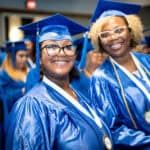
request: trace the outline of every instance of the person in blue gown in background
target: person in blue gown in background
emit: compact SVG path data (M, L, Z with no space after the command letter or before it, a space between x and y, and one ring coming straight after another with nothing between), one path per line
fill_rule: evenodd
M26 75L28 71L28 69L26 65L27 59L26 47L24 43L24 41L19 41L15 42L7 42L7 54L2 64L2 67L0 73L0 100L1 118L1 122L0 120L1 126L0 136L2 136L2 142L1 144L2 148L0 149L4 149L3 144L4 146L5 131L7 130L7 126L8 116L9 112L10 112L13 105L17 100L18 99L23 96L24 92L25 86Z
M100 108L105 114L107 118L108 124L112 132L114 138L116 149L132 149L141 150L150 149L150 56L146 54L135 53L131 51L139 42L136 35L139 30L142 36L142 25L141 20L137 17L136 21L132 29L128 20L128 16L125 12L121 11L125 6L131 10L133 10L132 5L128 4L124 4L120 3L100 1L99 8L107 4L110 8L101 13L99 17L96 21L92 26L90 30L90 37L96 48L101 50L101 52L106 52L109 56L105 61L95 72L92 78L91 83L90 96L91 94L91 100L94 101L96 107ZM117 6L118 8L114 7Z
M24 33L24 39L23 39L26 45L27 49L27 56L28 54L27 64L29 68L34 68L35 67L36 59L36 35L31 33L25 32Z
M23 96L25 88L26 76L29 70L26 64L27 64L27 57L26 46L24 43L24 41L17 41L15 42L8 42L6 43L7 47L7 56L4 61L2 65L2 69L0 73L0 86L3 90L2 95L1 94L3 101L5 101L6 102L8 107L8 111L10 111L12 106L16 100Z
M37 78L38 74L38 72L37 67L33 67L35 68L31 68L27 75L27 78L25 86L25 93L26 93L32 89L38 82L39 84L39 79Z
M76 34L85 32L86 28L64 16L60 14L57 14L37 22L21 27L27 30L36 30L37 25L39 28L39 37L38 41L41 54L41 68L43 72L40 77L41 81L35 86L24 96L20 99L17 102L14 106L10 116L9 128L7 134L6 149L12 150L13 149L22 149L61 150L98 150L113 149L113 145L110 131L104 122L96 113L94 106L88 104L82 95L72 87L70 83L72 79L76 77L77 75L74 65L76 57L76 52L73 46L72 36Z
M150 54L150 36L145 36L143 40L142 40L140 44L137 45L135 51L141 53Z
M106 57L106 55L101 53L100 52L95 50L95 49L91 43L90 39L88 38L88 33L85 33L84 38L82 37L74 41L74 44L76 48L77 54L76 62L76 66L79 72L79 78L74 79L71 83L73 87L79 90L79 92L83 94L87 99L88 100L90 100L89 92L90 84L90 80L93 74L97 67L101 65ZM85 37L86 35L87 37Z

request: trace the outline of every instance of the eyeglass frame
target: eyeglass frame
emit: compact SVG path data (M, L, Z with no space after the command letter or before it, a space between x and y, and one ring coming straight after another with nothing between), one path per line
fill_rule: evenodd
M115 28L112 30L101 32L98 34L101 40L109 39L113 34L117 35L115 34L122 35L120 34L124 33L125 30L124 30L120 33L114 32L117 31L119 29L129 29L129 26L128 28L125 24L124 26L120 26ZM110 34L106 37L102 37L102 35L101 37L102 33L108 33Z
M73 56L77 53L76 52L75 46L71 44L70 45L66 45L62 47L58 46L60 45L54 44L48 44L50 45L45 45L45 46L41 48L41 50L45 48L47 52L48 56L52 57L53 56L58 55L61 51L62 49L64 53L66 56ZM48 48L51 48L50 52L51 51L56 51L57 50L57 53L53 55L48 51ZM66 54L66 51L70 51L75 52L71 54L73 55L70 55ZM65 48L69 47L67 46L75 47L73 48L66 50L65 49ZM59 49L53 49L55 48L53 47L48 47L51 46L57 46L55 47Z

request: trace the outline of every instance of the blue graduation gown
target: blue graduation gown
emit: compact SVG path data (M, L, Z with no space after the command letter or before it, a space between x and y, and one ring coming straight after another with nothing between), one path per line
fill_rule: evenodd
M18 99L22 96L23 96L22 92L22 88L25 87L25 83L21 81L14 81L8 74L5 70L1 70L0 73L0 100L2 101L3 113L3 118L2 122L0 122L1 124L0 135L2 139L0 147L2 148L0 149L4 149L3 146L4 144L5 132L7 129L8 121L7 123L8 119L8 114L10 111L13 105L17 100Z
M0 99L0 149L3 150L4 149L3 145L4 147L4 130L3 127L4 129L3 122L3 106L1 98Z
M29 70L31 71L28 72L25 86L25 92L27 92L31 89L39 82L37 76L38 78L38 71L36 67L33 68Z
M11 110L12 106L18 98L19 99L22 95L23 97L22 88L25 87L25 83L22 81L16 81L11 78L5 70L2 70L0 73L0 86L3 91L0 91L1 95L1 97L3 100L4 101L5 101L9 111Z
M71 82L72 87L85 96L85 99L86 97L89 101L90 97L89 93L90 83L90 78L87 77L83 72L79 72L79 78L73 79Z
M117 80L111 63L109 59L106 59L106 60L102 66L97 69L92 78L90 91L91 99L95 105L95 106L99 108L103 111L106 116L108 124L108 125L111 129L115 140L115 144L116 144L123 149L123 148L128 149L134 147L139 150L140 148L142 149L146 149L146 148L150 149L150 124L147 123L144 118L144 115L146 111L150 110L150 102L145 96L141 90L126 76L124 72L123 72L116 66L117 71L119 74L124 89L127 102L133 118L137 125L138 129L135 129L131 121L131 119L128 113L123 100L121 93L120 87ZM150 71L150 57L149 55L134 53L136 54L134 54L147 70ZM142 80L144 87L145 85L150 93L150 87L143 81ZM150 76L147 77L150 79Z
M45 150L54 150L52 149L59 150L105 150L104 144L104 140L105 134L111 138L110 133L104 122L101 119L103 125L101 129L90 119L81 112L66 99L55 90L46 84L41 82L33 88L15 104L11 113L9 127L7 134L6 149L12 150L13 149L31 149L38 150L36 149ZM85 103L80 95L78 93L79 102L84 106Z

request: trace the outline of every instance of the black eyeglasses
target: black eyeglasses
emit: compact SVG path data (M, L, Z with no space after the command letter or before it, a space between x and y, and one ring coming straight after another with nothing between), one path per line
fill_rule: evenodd
M61 47L58 45L53 44L49 45L46 45L40 49L44 49L45 48L49 56L54 56L59 54L62 49L64 53L64 54L68 56L74 56L76 52L75 48L76 47L72 45L68 45Z

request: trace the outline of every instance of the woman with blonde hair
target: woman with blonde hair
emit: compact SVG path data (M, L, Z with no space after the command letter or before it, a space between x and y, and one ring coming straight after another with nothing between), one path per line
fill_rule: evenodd
M90 37L96 48L107 53L109 56L101 66L97 69L92 78L91 85L91 98L95 105L103 111L106 115L106 119L114 137L115 141L116 149L136 149L141 150L150 149L150 56L144 54L134 53L131 51L140 41L142 37L142 30L143 32L142 24L140 20L137 16L131 16L120 10L127 6L131 10L133 10L132 6L126 4L110 2L101 1L100 5L110 6L114 6L108 10L105 10L91 27L90 32ZM115 6L119 7L116 10Z

